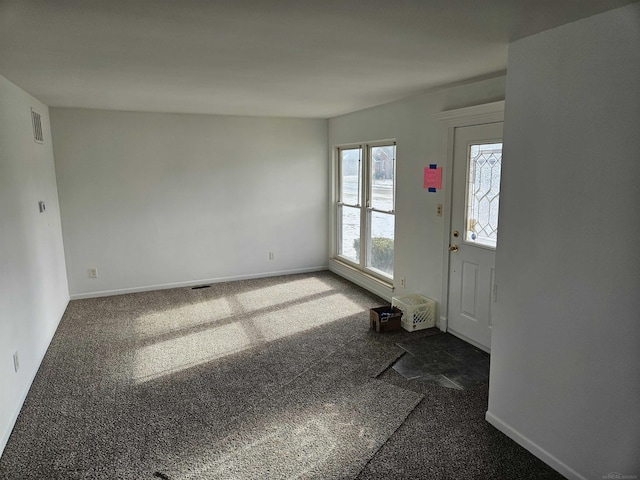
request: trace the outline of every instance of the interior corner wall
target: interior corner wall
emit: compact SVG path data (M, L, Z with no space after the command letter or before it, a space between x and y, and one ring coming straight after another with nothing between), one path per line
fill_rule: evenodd
M0 454L5 446L31 384L69 300L50 130L48 108L5 78L0 75L0 386ZM31 112L32 108L41 114L44 143L36 143L33 138ZM18 351L19 369L15 372L13 354ZM44 201L46 209L42 214L39 210L39 201Z
M496 260L496 279L499 289L494 310L488 420L569 478L635 478L640 476L640 220L640 59L640 4L634 4L516 41L510 46L507 79L499 242Z
M396 158L396 227L394 243L394 295L420 293L437 301L440 308L443 296L442 281L444 246L444 217L436 215L438 203L447 206L449 193L443 190L432 193L423 188L423 170L430 164L444 165L447 160L447 128L434 115L443 111L488 103L504 99L505 76L499 76L494 78L438 90L380 106L329 119L329 147L333 150L340 145L391 139L397 139ZM345 276L344 269L332 262L329 267L334 271ZM333 220L330 226L334 246L337 236ZM349 279L358 283L358 276L348 275ZM405 278L405 287L400 282L400 278ZM367 287L366 280L362 280L361 285ZM336 211L332 208L331 214L333 219ZM444 176L451 174L445 170Z
M70 293L75 298L322 269L327 265L328 167L326 142L327 120L262 118L148 113L51 108L52 127ZM98 278L89 278L89 268L97 268Z

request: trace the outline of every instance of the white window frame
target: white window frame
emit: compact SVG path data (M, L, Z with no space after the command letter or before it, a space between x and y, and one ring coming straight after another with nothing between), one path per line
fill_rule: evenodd
M379 141L339 145L335 147L335 193L333 213L333 228L335 232L335 238L332 259L349 266L392 287L394 277L378 269L366 266L370 258L371 242L371 217L374 212L394 215L394 240L395 235L396 181L396 159L397 145L395 140L383 140ZM383 146L394 146L394 156L392 160L393 170L393 207L390 211L373 208L371 204L373 186L371 181L372 171L372 162L371 149ZM360 207L360 248L359 263L340 254L342 239L342 232L340 206ZM355 205L344 203L340 197L342 190L341 150L360 149L359 167L360 177L358 182L359 186L359 203Z

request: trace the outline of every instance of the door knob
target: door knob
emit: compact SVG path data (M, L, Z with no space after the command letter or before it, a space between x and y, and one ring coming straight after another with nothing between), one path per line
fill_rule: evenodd
M459 248L457 247L459 246L454 244L449 246L449 251L453 253L454 253L458 252Z

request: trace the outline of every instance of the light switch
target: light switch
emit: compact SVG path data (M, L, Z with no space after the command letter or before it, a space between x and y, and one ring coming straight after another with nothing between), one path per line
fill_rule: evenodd
M44 213L46 209L46 206L44 201L40 201L39 204L39 209L40 213Z

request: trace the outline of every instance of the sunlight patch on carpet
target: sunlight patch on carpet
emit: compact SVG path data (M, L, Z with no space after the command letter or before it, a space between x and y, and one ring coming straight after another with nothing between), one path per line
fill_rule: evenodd
M316 278L310 277L252 290L235 296L246 312L250 312L261 309L272 307L286 303L299 300L301 296L309 296L324 293L333 290L333 287L322 281Z
M265 314L236 321L220 326L216 326L181 335L140 347L135 351L132 374L134 382L139 383L177 372L236 353L245 349L306 331L341 320L352 315L364 312L362 306L340 293L336 293L327 297L308 301ZM167 315L174 314L172 309Z
M134 355L133 372L133 380L137 382L143 382L219 358L246 348L251 344L250 340L239 321L229 324L159 342L137 349Z
M135 319L134 325L136 337L140 339L149 338L225 319L232 316L232 310L227 298L219 298L183 305L149 313L142 315Z
M270 341L340 320L353 314L362 313L362 306L350 300L342 294L335 294L324 298L310 301L261 316L256 325L264 339Z

